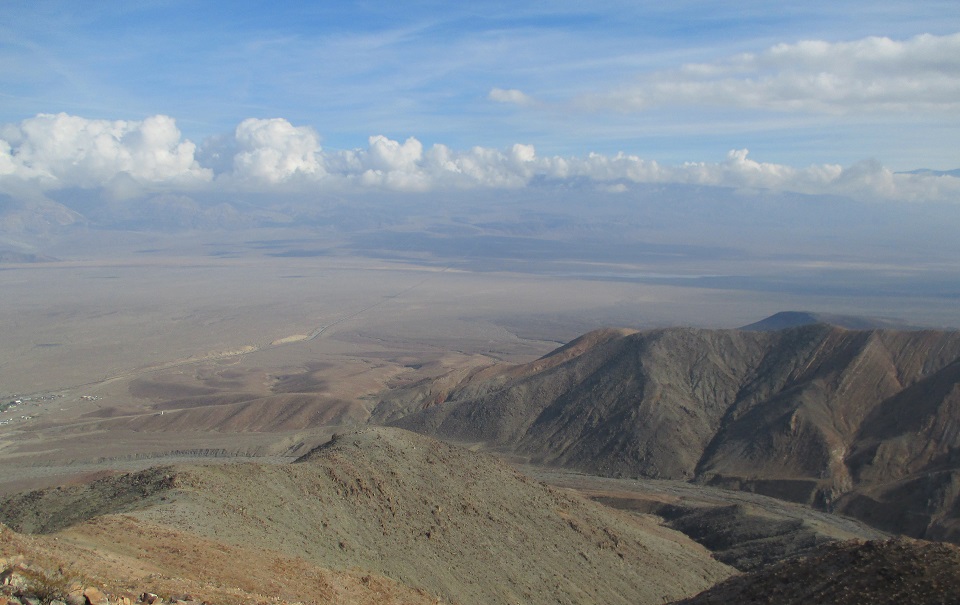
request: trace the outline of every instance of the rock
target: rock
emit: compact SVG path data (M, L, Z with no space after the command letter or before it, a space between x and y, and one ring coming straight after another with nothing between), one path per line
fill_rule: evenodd
M13 568L23 563L25 558L21 555L13 555L15 556L0 557L0 569L5 570Z
M27 567L21 563L19 563L14 566L4 571L0 576L0 582L2 585L9 586L16 588L24 588L29 584L29 580L24 572L27 571Z
M98 589L94 587L88 587L83 590L83 595L89 605L110 605L108 597Z
M65 599L67 605L86 605L86 599L83 595L83 586L79 584L74 584L70 589Z

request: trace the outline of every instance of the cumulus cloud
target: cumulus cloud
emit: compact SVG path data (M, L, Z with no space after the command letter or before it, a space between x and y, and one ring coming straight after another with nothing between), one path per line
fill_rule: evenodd
M677 70L658 72L642 77L636 84L615 92L582 100L588 105L610 107L626 111L678 105L711 106L834 114L858 112L960 112L960 33L942 36L926 34L900 41L884 37L871 37L849 42L802 41L794 44L779 44L759 53L746 53L712 63L688 64Z
M42 115L0 129L0 190L16 194L26 182L41 190L75 187L93 189L106 187L132 195L145 185L174 193L203 185L241 192L246 189L302 192L375 190L422 191L488 188L498 189L523 188L545 182L592 183L597 189L627 193L631 184L674 183L818 194L836 194L861 199L918 200L960 200L960 178L922 174L896 174L873 160L846 167L828 164L800 168L754 160L746 149L734 150L717 162L693 162L671 166L625 153L610 155L591 153L584 156L539 156L533 146L518 143L503 149L479 147L459 151L438 143L427 148L413 136L401 142L382 135L371 136L363 149L323 151L316 131L280 118L243 120L231 135L215 138L198 156L193 142L183 140L172 118L157 115L137 122L92 120L62 114ZM207 166L201 165L197 156L210 160Z
M437 182L456 187L477 187L512 188L525 186L541 170L532 145L515 144L506 150L476 147L464 152L454 151L442 145L437 145L432 148L425 168Z
M115 180L130 181L140 184L166 184L183 186L212 179L212 171L200 166L194 156L197 147L188 140L183 140L173 118L161 115L152 116L141 121L123 121L93 120L62 114L42 114L13 125L7 125L0 130L0 175L6 181L31 181L39 183L45 188L104 186Z
M588 181L604 190L624 192L629 184L668 183L703 185L755 190L788 191L811 194L839 194L863 200L876 199L914 201L956 199L960 194L960 179L948 176L897 174L875 161L866 161L846 168L832 164L814 165L802 168L753 160L746 149L732 150L719 162L691 162L671 167L634 155L622 153L611 155L592 153L582 157L538 156L533 145L516 144L506 149L476 147L460 152L438 143L425 150L420 142L411 137L402 143L380 136L371 137L368 149L341 152L336 158L328 156L329 176L355 186L410 191L423 191L441 189L495 188L507 189L526 187L538 182Z
M875 160L866 160L848 167L830 164L814 165L802 169L779 164L758 162L748 157L748 149L730 151L725 161L714 163L688 163L670 171L668 181L760 190L787 191L810 194L830 194L847 196L860 200L937 201L955 200L960 193L960 179L948 176L936 177L895 173Z
M527 106L534 104L534 99L518 89L505 89L494 87L488 94L488 99L495 102Z
M438 143L425 150L420 141L412 137L402 143L380 135L370 137L368 148L340 152L326 157L331 179L335 182L364 187L372 187L403 191L424 191L441 188L512 188L525 186L534 175L535 152L532 146L517 144L505 150L477 147L464 151L456 151Z
M235 135L238 151L234 157L234 175L239 178L252 180L271 184L277 184L295 178L323 176L324 171L318 134L311 128L294 126L283 118L263 119L249 118L240 123L235 130Z

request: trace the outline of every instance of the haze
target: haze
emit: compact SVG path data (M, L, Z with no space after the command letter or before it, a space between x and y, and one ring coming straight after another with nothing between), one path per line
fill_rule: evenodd
M100 3L95 9L66 2L11 2L2 17L0 132L0 284L4 291L0 393L12 395L74 387L226 353L244 354L346 331L356 338L519 359L544 353L557 343L600 325L736 327L785 309L878 316L915 326L957 327L959 193L960 19L953 3L807 4L796 6L625 3L514 5L406 3L402 9L358 3L266 9L253 3Z

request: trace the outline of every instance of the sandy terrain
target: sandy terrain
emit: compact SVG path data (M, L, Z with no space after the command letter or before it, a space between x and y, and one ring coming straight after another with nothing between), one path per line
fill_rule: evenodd
M75 233L45 247L59 261L0 265L0 289L5 294L0 316L0 398L66 391L77 396L102 383L206 359L234 360L249 353L271 352L258 363L266 367L280 360L310 361L345 349L330 340L383 344L419 353L428 348L488 354L505 359L528 359L600 325L642 327L677 325L736 327L784 309L815 308L883 315L884 299L833 297L807 293L701 288L622 279L618 275L646 275L653 269L648 260L585 264L580 271L553 271L518 260L475 267L457 250L417 262L416 255L393 259L379 249L359 251L333 236L294 229L176 235L116 232ZM936 300L927 302L929 319L937 320ZM758 271L753 265L714 270ZM955 312L947 300L940 305L947 314Z

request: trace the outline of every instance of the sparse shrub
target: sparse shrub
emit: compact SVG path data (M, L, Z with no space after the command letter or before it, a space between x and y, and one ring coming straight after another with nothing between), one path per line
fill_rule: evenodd
M67 601L72 588L78 582L76 577L65 573L61 570L51 573L41 570L30 568L24 568L18 571L27 583L22 590L23 594L32 596L39 600L42 605L49 605L53 600Z

